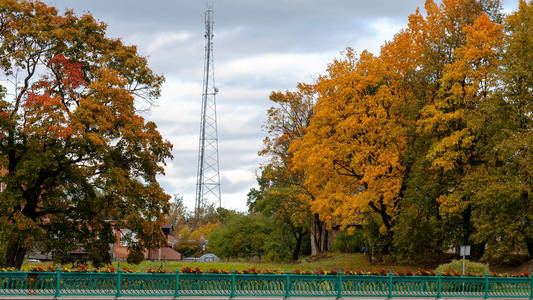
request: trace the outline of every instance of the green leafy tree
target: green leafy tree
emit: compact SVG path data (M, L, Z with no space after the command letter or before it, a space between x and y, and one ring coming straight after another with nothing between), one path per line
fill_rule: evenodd
M276 225L277 230L288 233L290 241L284 243L285 247L292 254L289 256L283 255L287 250L281 251L278 245L278 254L276 260L287 260L291 259L294 261L298 260L304 243L309 240L310 218L310 211L308 206L303 203L300 197L301 188L297 186L281 182L278 179L279 174L273 176L274 170L264 168L262 176L258 178L259 189L252 188L248 194L248 204L251 212L260 213L264 216L271 219ZM284 234L279 235L284 237Z
M151 104L159 95L163 77L153 73L149 68L145 58L137 54L136 47L124 45L120 40L106 37L106 25L98 22L89 14L78 16L68 10L63 14L39 1L9 0L0 2L0 72L15 86L3 87L0 96L0 165L6 168L8 173L0 175L0 181L7 184L6 190L0 194L0 227L3 235L7 235L6 266L19 268L28 249L38 243L45 249L54 252L77 248L87 249L94 260L113 240L112 226L126 226L136 233L141 248L157 246L163 238L160 228L170 198L162 189L155 177L163 172L164 159L171 158L171 144L162 138L153 122L149 122L136 113L134 98Z
M175 244L173 248L180 253L184 257L197 257L201 255L202 253L202 242L197 240L181 240Z
M235 215L228 220L227 223L211 232L208 237L210 250L221 257L234 258L240 258L265 257L266 252L265 244L268 240L270 235L274 228L273 222L259 215L250 214L248 215Z
M490 139L484 149L483 164L473 170L465 180L473 192L472 197L478 211L473 214L473 222L476 229L473 239L486 241L487 247L484 257L488 261L509 262L515 249L527 249L529 258L533 258L533 202L531 198L533 183L533 95L533 38L531 31L533 24L533 2L520 1L519 9L505 19L505 36L503 41L505 50L501 58L501 68L495 71L498 79L497 89L485 115L491 118L484 123L484 132L490 134Z

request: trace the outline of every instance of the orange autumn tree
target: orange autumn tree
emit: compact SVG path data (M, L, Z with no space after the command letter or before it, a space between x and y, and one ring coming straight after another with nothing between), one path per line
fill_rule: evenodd
M408 27L397 34L392 41L385 43L377 57L364 50L358 57L350 48L343 58L330 64L325 75L319 78L315 86L318 97L313 116L304 136L293 141L289 149L294 158L290 167L305 174L305 186L316 196L310 203L312 211L318 213L329 226L339 225L345 226L377 224L369 239L380 236L373 244L373 252L380 255L389 253L393 242L398 249L407 245L400 240L411 240L417 248L404 251L422 253L427 247L438 252L444 247L445 232L426 232L420 235L413 226L437 228L446 222L441 216L438 198L448 186L444 183L449 179L441 173L427 171L432 162L428 156L434 137L420 134L417 129L423 111L434 104L441 93L447 70L461 58L460 50L467 42L468 33L462 30L472 25L479 16L485 13L495 20L501 19L499 1L445 0L439 6L432 1L425 1L426 16L418 11L409 17ZM393 238L397 231L402 239Z
M349 49L345 60L335 62L328 68L328 77L320 78L315 87L319 95L314 115L304 137L293 142L290 149L294 154L294 169L306 171L305 184L315 196L315 200L311 204L311 209L319 214L328 225L339 224L345 226L355 223L360 225L366 213L373 212L381 217L383 227L382 231L390 231L392 227L392 212L397 205L405 169L402 165L400 156L406 148L406 134L405 129L399 120L399 107L401 95L384 83L387 76L387 70L381 60L367 52L362 53L360 59L356 60L353 52Z
M0 164L9 172L0 176L0 181L7 184L6 190L0 194L0 220L1 236L6 237L5 264L9 267L20 268L26 253L36 246L45 253L50 252L60 261L67 262L69 251L84 248L95 264L109 262L108 246L114 240L112 226L126 226L136 233L137 237L132 250L139 251L158 244L162 236L160 228L170 198L156 181L156 176L163 173L165 159L171 158L171 144L162 138L153 122L149 122L137 114L134 102L135 97L151 103L159 96L163 77L153 73L148 67L146 59L138 55L135 47L122 45L122 41L105 37L106 25L95 21L91 15L76 16L71 10L59 15L56 9L39 1L9 0L0 2L0 69L4 78L13 85L4 85L0 97Z

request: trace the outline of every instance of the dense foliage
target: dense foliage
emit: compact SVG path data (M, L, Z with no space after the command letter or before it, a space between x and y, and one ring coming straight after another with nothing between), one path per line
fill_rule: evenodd
M290 210L312 222L312 229L322 221L328 229L353 227L364 228L371 258L430 263L443 260L445 251L463 244L472 245L472 259L503 260L515 251L527 251L529 257L533 257L533 202L531 198L533 178L533 127L533 2L521 0L517 11L507 16L502 15L500 2L496 0L446 0L439 4L429 0L425 3L425 13L419 10L409 16L408 25L382 46L380 53L375 55L367 51L358 54L348 48L342 58L333 61L313 85L299 85L297 92L273 93L274 107L268 112L266 150L272 161L265 167L270 181L284 183L282 187L268 183L268 192L259 191L263 198L273 191L281 194L287 186L298 201L298 206L309 211Z
M163 174L164 161L171 157L171 144L162 138L153 122L146 121L136 111L134 99L139 99L140 103L152 103L159 95L163 77L153 73L148 67L146 59L136 53L136 47L124 45L120 40L106 37L106 25L98 22L89 14L78 16L68 10L63 14L39 1L7 0L0 2L0 71L6 85L0 86L0 168L5 169L0 175L0 181L7 184L6 190L0 194L0 243L6 236L5 261L6 266L19 268L27 251L38 244L40 251L65 259L72 250L84 249L96 264L109 261L108 245L114 241L112 226L126 226L136 233L137 241L134 246L141 249L158 245L163 236L160 230L170 197L164 193L156 179L157 175Z
M221 257L231 257L235 258L240 257L247 258L260 257L264 257L265 253L265 242L273 228L269 220L253 214L247 215L239 215L234 216L223 226L219 229L213 231L209 236L209 249Z
M198 257L202 255L202 242L198 240L180 240L180 241L174 244L173 249L179 252L182 256L183 257Z
M368 247L367 243L367 239L365 238L364 233L360 230L358 230L351 232L348 230L344 230L336 235L332 243L331 250L335 252L346 253L352 253L365 252Z

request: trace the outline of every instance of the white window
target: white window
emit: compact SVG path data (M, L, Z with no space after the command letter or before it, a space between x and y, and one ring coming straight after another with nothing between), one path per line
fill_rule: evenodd
M127 247L129 246L129 242L137 242L136 234L130 230L128 229L123 229L121 230L120 231L120 246L123 247Z

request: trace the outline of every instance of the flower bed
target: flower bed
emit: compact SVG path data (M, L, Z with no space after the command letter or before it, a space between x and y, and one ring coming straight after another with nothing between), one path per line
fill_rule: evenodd
M391 274L395 276L434 276L438 275L435 271L422 269L416 270L405 270L389 271L381 269L376 271L350 270L342 270L342 275L377 275L386 276ZM82 264L69 267L59 265L60 272L77 272L81 273L85 272L102 273L116 273L117 269L112 264L105 267L97 268L91 267L87 265ZM184 267L179 270L179 273L190 274L201 274L205 273L216 274L231 274L232 271L223 269L211 268L207 270L203 270L198 267ZM323 270L313 271L296 269L290 272L290 274L299 275L337 275L340 270ZM237 274L286 274L287 271L274 270L266 269L262 270L255 268L233 271ZM36 272L57 272L58 266L50 265L46 267L29 265L21 269L21 271ZM143 271L138 270L131 270L127 268L120 268L120 272L125 273L176 273L162 268L149 268ZM491 277L531 277L530 273L523 272L511 273L499 273L493 272L488 275ZM441 276L455 276L478 277L486 276L485 274L467 273L463 275L459 272L451 270L441 272ZM0 272L13 272L18 271L14 268L0 268Z

